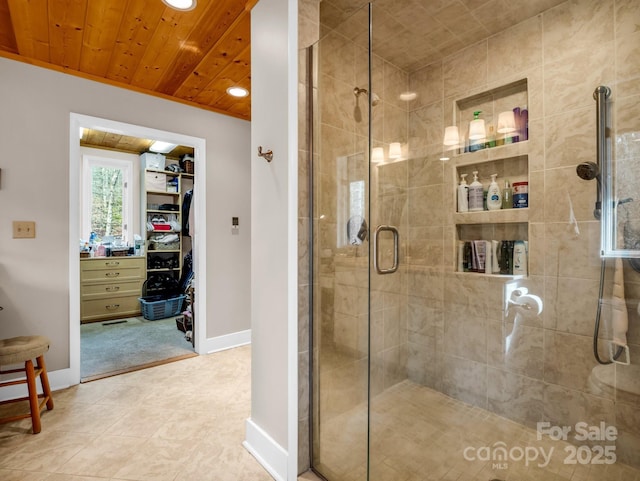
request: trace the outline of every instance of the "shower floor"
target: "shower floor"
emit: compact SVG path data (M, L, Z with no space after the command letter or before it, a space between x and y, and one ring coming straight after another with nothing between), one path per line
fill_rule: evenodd
M640 470L617 462L613 464L568 464L564 461L575 447L566 442L553 440L546 436L538 441L536 430L519 424L477 407L469 405L426 387L404 380L372 399L371 408L371 446L370 481L487 481L495 479L509 481L640 481ZM324 421L320 430L319 470L332 481L361 481L366 479L367 406L363 404ZM478 460L498 446L503 447L513 455L504 460ZM516 459L528 447L531 459L537 453L539 458L526 463L525 459ZM544 463L541 449L549 461L543 468L537 463Z

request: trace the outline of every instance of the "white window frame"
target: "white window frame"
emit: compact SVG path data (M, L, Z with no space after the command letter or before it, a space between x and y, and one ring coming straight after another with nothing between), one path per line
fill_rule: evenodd
M123 241L133 243L133 210L135 189L133 187L133 161L84 154L82 157L82 196L81 237L88 241L91 231L92 191L91 172L93 167L115 168L120 169L123 173L123 202L122 206L123 210Z

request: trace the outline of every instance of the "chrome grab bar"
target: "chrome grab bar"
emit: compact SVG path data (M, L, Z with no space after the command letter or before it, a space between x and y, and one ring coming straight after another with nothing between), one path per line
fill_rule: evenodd
M606 101L611 94L611 89L606 86L598 86L594 91L593 96L596 101L597 129L597 160L601 167L606 155Z
M597 162L600 172L600 180L598 187L598 194L594 216L599 220L601 216L602 201L610 198L608 181L609 171L609 163L607 157L607 146L606 142L607 130L607 100L611 94L611 89L606 86L598 86L593 93L593 97L596 102L597 155Z
M380 225L375 229L373 246L374 268L377 273L382 275L385 274L390 274L397 271L399 264L399 233L396 227L388 225ZM392 267L387 269L382 269L379 264L378 253L378 240L379 234L384 231L392 232L394 244L394 259Z

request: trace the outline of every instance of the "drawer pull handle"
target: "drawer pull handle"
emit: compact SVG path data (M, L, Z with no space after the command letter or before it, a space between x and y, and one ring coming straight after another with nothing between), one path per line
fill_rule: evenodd
M107 272L105 275L105 276L110 277L115 277L119 276L120 273L118 272Z
M106 291L111 292L117 291L121 288L118 286L108 286L110 287L106 287Z
M115 310L119 308L121 306L118 304L113 304L105 306L107 310Z
M106 264L104 265L109 266L117 266L119 265L119 261L108 261L104 263Z

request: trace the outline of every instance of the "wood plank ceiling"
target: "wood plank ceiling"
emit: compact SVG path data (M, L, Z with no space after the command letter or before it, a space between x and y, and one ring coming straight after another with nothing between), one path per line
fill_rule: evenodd
M129 136L117 133L108 132L92 129L83 129L83 133L80 142L81 146L134 154L138 155L150 151L149 148L155 139L148 139ZM178 145L169 152L165 154L166 158L175 161L179 160L184 154L194 155L194 148L190 146L186 146Z
M226 94L227 87L240 86L250 91L250 10L257 0L198 0L196 8L182 13L169 7L160 0L0 0L0 56L26 62L145 93L170 99L244 119L250 119L250 95L242 99Z

